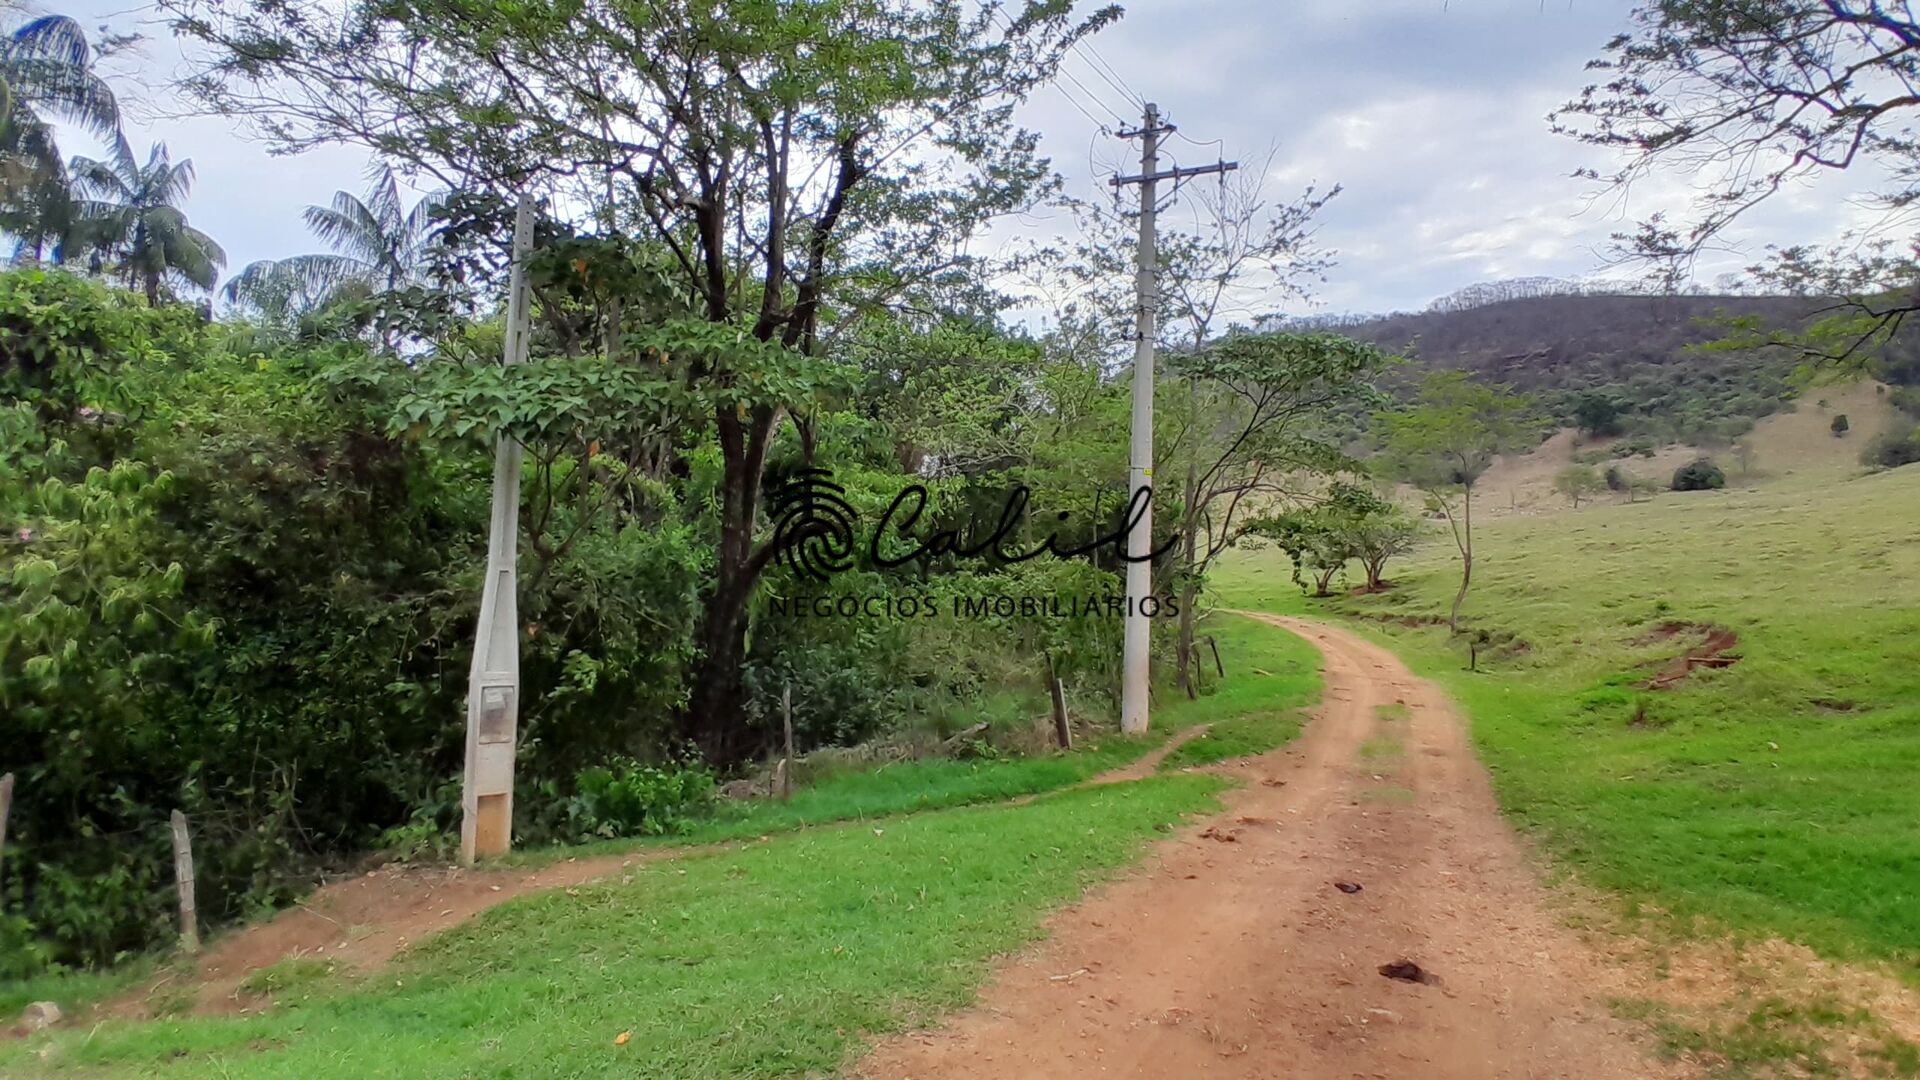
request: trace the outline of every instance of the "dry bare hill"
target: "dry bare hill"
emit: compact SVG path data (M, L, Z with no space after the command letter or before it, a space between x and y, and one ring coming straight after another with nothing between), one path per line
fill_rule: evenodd
M1733 454L1724 447L1706 449L1674 442L1655 449L1650 457L1634 453L1611 461L1630 476L1666 482L1678 467L1704 454L1713 458L1727 471L1730 486L1764 489L1790 477L1803 481L1819 477L1843 478L1862 471L1859 456L1863 446L1893 423L1897 416L1884 385L1868 380L1845 386L1816 386L1807 390L1784 411L1762 418L1741 442L1751 448L1749 467L1743 470ZM1621 439L1583 439L1575 430L1565 427L1530 453L1500 458L1480 481L1479 511L1491 516L1555 512L1569 508L1567 499L1553 490L1554 478L1580 455L1617 445ZM1834 415L1847 414L1850 426L1845 436L1836 438L1831 429Z

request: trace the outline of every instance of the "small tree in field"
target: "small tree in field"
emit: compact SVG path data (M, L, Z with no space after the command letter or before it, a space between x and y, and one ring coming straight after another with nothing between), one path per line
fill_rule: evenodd
M1475 486L1499 454L1522 447L1538 432L1529 417L1530 402L1504 388L1478 383L1462 372L1449 371L1429 374L1413 406L1383 415L1386 460L1393 473L1426 493L1430 509L1445 518L1462 559L1462 579L1450 610L1449 627L1457 634L1460 609L1470 586L1473 567L1472 502Z
M1755 459L1755 452L1751 443L1746 440L1738 440L1733 444L1731 451L1740 474L1744 477L1752 472Z
M1553 490L1570 498L1573 508L1577 509L1583 499L1589 499L1608 487L1606 482L1592 466L1575 464L1561 471L1555 478Z
M1380 591L1389 586L1383 575L1387 560L1409 553L1418 541L1421 530L1419 521L1402 508L1382 501L1378 511L1365 516L1354 523L1353 538L1356 555L1366 572L1366 587L1369 592Z
M1837 438L1844 437L1851 428L1847 414L1836 414L1830 425L1831 432Z

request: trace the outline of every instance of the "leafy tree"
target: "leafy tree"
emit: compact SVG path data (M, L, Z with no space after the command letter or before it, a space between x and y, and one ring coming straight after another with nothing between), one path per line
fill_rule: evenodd
M1830 424L1831 433L1837 438L1844 437L1851 427L1847 414L1836 414Z
M1601 76L1554 114L1554 129L1620 154L1623 165L1597 178L1619 187L1663 170L1702 179L1690 219L1671 225L1658 215L1633 234L1616 238L1631 253L1682 276L1694 257L1745 213L1801 179L1863 167L1884 178L1880 197L1890 208L1910 205L1920 192L1920 100L1909 89L1920 76L1920 23L1906 7L1869 0L1656 0L1636 7L1629 31L1616 37L1589 67ZM1889 214L1870 232L1826 251L1805 247L1784 249L1758 274L1765 283L1797 294L1841 297L1832 313L1804 331L1780 333L1748 326L1749 343L1780 340L1828 362L1864 363L1920 305L1913 297L1920 271L1906 238L1890 232L1902 215Z
M1459 614L1470 585L1474 563L1472 502L1475 485L1499 454L1524 448L1539 434L1530 417L1532 403L1501 388L1478 383L1461 372L1433 372L1425 379L1411 407L1383 414L1384 460L1392 473L1426 493L1430 509L1445 517L1462 560L1461 582L1449 612L1449 628L1459 633Z
M651 341L706 418L714 454L713 566L682 730L718 760L739 758L753 747L743 680L751 599L776 550L763 529L762 490L776 436L791 422L805 450L834 319L842 313L878 309L968 275L963 241L994 216L1022 208L1047 191L1050 174L1032 135L1014 124L1011 105L1051 76L1067 46L1117 15L1109 8L1076 20L1062 3L1034 3L1007 13L887 0L717 7L702 1L547 8L480 6L437 0L416 4L351 3L343 19L329 0L178 1L179 28L208 47L209 65L192 83L207 104L253 119L285 151L331 142L361 143L458 191L509 199L535 190L578 200L605 228L640 238L682 306L664 316Z
M1332 580L1352 559L1361 561L1367 574L1367 588L1373 592L1387 587L1382 573L1387 560L1410 550L1419 533L1418 524L1402 510L1360 485L1337 481L1313 504L1281 514L1251 519L1245 532L1273 541L1294 562L1294 581L1320 598L1329 595Z
M1750 440L1740 439L1733 443L1731 449L1736 465L1743 477L1752 473L1756 457L1755 450Z
M1356 558L1361 562L1366 574L1366 588L1370 591L1382 591L1390 586L1384 575L1384 567L1389 560L1409 553L1417 544L1423 531L1420 522L1401 507L1383 499L1366 504L1351 520L1350 526Z
M80 25L72 18L57 15L34 18L0 39L0 229L15 238L18 249L37 258L51 247L57 253L75 221L74 197L52 126L53 119L69 121L102 138L117 134L120 114L112 90L93 71L94 54Z
M1590 498L1608 487L1606 480L1591 466L1577 464L1568 466L1555 476L1554 490L1570 499L1573 507L1577 510L1582 499Z
M225 260L224 252L210 237L191 227L179 205L191 190L195 174L190 160L172 162L164 142L153 145L145 165L138 162L124 137L117 137L110 161L75 158L72 167L76 190L88 200L83 206L81 224L87 244L111 260L118 275L131 287L141 286L150 305L159 303L162 286L177 280L210 291Z
M1572 415L1577 426L1589 436L1598 438L1621 434L1622 428L1621 420L1626 410L1626 404L1613 394L1596 391L1586 391L1575 395L1572 405Z
M1313 218L1341 189L1321 192L1310 186L1289 202L1274 203L1265 192L1267 169L1252 169L1189 192L1197 214L1194 228L1164 218L1157 242L1160 290L1155 325L1159 341L1171 356L1156 393L1156 521L1176 521L1178 556L1170 587L1183 598L1176 647L1176 682L1188 687L1198 594L1213 559L1233 543L1245 521L1244 500L1256 492L1297 494L1303 479L1292 473L1336 466L1341 457L1325 445L1312 452L1318 463L1310 466L1297 451L1261 459L1258 439L1250 439L1244 422L1251 420L1244 370L1232 387L1204 375L1183 378L1182 372L1208 366L1193 358L1232 339L1222 324L1254 320L1279 298L1302 295L1331 265L1331 257L1313 243ZM1097 202L1071 202L1082 237L1059 267L1069 295L1050 298L1069 320L1083 313L1116 366L1124 365L1135 332L1134 253L1138 211L1107 208ZM1318 398L1297 410L1266 394L1252 412L1286 408L1286 416L1274 416L1273 445L1298 434L1331 410L1365 408L1364 377L1357 372L1343 379L1344 389ZM1298 343L1341 340L1329 335L1299 334ZM1385 363L1377 351L1368 363L1376 369ZM1350 348L1356 358L1370 347Z
M1180 599L1178 680L1185 688L1193 642L1193 621L1201 584L1210 565L1246 531L1245 510L1250 502L1299 496L1301 489L1327 475L1357 468L1329 435L1327 418L1343 407L1364 407L1382 399L1369 380L1386 365L1386 356L1370 345L1330 334L1234 334L1170 361L1169 370L1180 378L1167 413L1176 428L1168 445L1156 447L1158 458L1176 469L1180 508L1174 518L1178 536L1176 584Z
M1713 490L1723 488L1726 481L1723 471L1709 458L1702 457L1679 468L1674 473L1670 487L1675 491Z

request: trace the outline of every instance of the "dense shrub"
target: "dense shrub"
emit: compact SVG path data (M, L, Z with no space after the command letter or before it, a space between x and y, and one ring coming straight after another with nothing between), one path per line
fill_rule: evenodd
M582 770L574 780L575 793L566 803L570 839L631 836L658 836L681 831L712 808L716 790L714 774L701 764L649 765L623 758Z
M1711 459L1702 457L1675 470L1671 483L1671 489L1675 491L1690 491L1719 489L1724 487L1726 481L1724 473Z
M1862 462L1867 465L1885 468L1893 468L1920 462L1920 427L1910 423L1893 425L1870 441L1862 454Z

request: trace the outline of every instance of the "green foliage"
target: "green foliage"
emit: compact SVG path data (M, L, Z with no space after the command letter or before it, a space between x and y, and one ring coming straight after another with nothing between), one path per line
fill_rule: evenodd
M1380 588L1382 567L1388 558L1408 551L1418 533L1418 525L1404 511L1365 488L1344 482L1335 482L1320 502L1279 515L1258 519L1249 524L1249 533L1271 541L1293 561L1295 583L1319 596L1328 596L1331 582L1351 560L1361 560L1367 571L1369 588Z
M1128 864L1189 815L1215 807L1221 779L1190 774L1064 792L1023 805L958 810L800 832L705 855L646 865L605 882L513 900L407 953L388 977L359 984L303 978L301 1003L234 1017L189 1017L155 1023L109 1022L95 1031L54 1032L54 1058L98 1075L246 1078L317 1072L442 1078L521 1071L533 1053L543 1074L642 1073L655 1080L833 1075L865 1042L865 1033L908 1029L970 1000L999 957L1040 936L1047 912ZM0 1071L12 1075L42 1069L34 1043L0 1043ZM487 1038L476 1037L473 1023L490 1016ZM779 1023L745 1022L772 1010Z
M1413 406L1380 414L1384 437L1383 460L1396 475L1425 490L1471 489L1499 454L1531 447L1542 432L1532 416L1532 401L1480 382L1461 372L1432 372L1425 378Z
M1617 469L1609 468L1609 478L1604 479L1591 465L1574 464L1560 471L1554 479L1554 490L1568 497L1576 509L1582 500L1591 498L1601 491L1609 489L1617 482Z
M1573 396L1570 409L1571 417L1578 428L1591 437L1605 437L1620 434L1622 417L1627 410L1626 404L1620 398L1608 393L1590 390L1577 393Z
M575 793L565 804L569 830L576 839L593 837L658 836L686 830L711 809L716 792L713 772L700 764L650 765L620 757L604 765L596 765L581 771L575 778Z
M1830 430L1835 437L1843 437L1850 428L1850 423L1846 414L1836 414L1831 421Z
M1673 475L1670 487L1675 491L1717 490L1724 487L1726 482L1724 472L1710 458L1702 457L1677 469Z
M1861 459L1864 464L1882 468L1895 468L1920 462L1920 426L1910 421L1891 425L1870 441L1862 453Z

